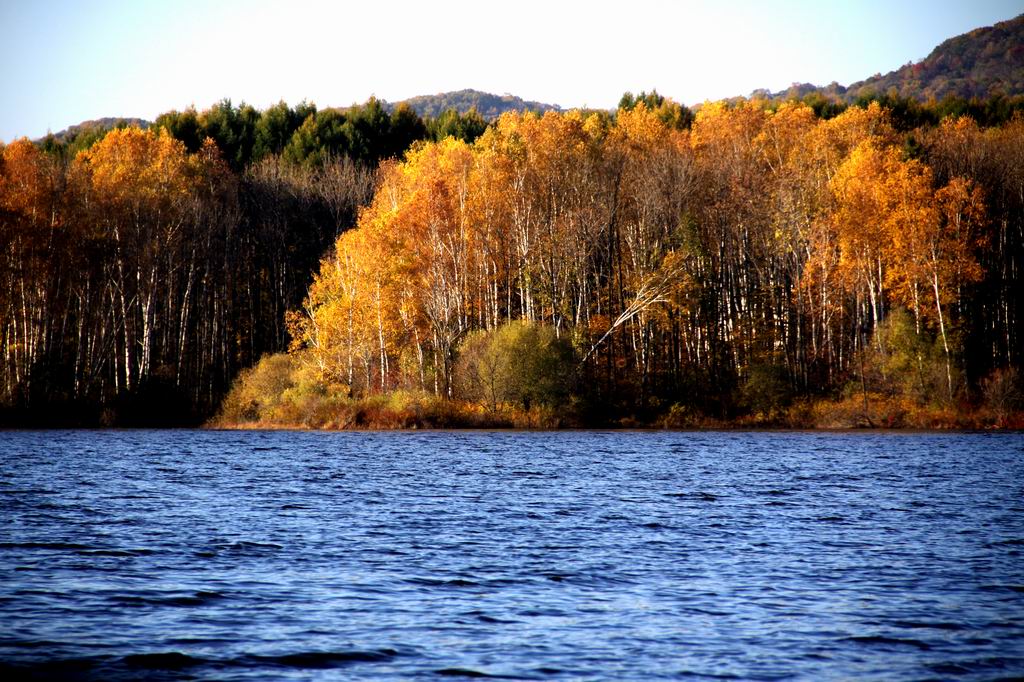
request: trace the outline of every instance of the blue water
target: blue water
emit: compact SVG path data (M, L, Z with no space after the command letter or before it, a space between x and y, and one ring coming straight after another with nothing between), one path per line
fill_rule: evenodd
M1021 434L456 432L370 433L103 431L97 432L0 432L0 677L8 679L430 679L489 676L534 680L722 678L761 679L995 679L1024 675L1024 440Z

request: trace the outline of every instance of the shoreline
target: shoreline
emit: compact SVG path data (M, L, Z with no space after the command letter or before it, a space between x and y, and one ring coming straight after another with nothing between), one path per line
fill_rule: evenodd
M348 433L429 433L452 432L539 433L601 432L618 433L721 433L725 432L746 433L824 433L849 434L890 433L894 434L987 433L1024 433L1024 426L958 426L929 428L905 426L883 426L845 427L726 425L702 427L635 426L508 427L504 426L394 427L367 426L342 428L328 427L315 427L290 424L239 423L235 424L208 424L196 427L172 427L168 430L229 431L259 431ZM144 430L149 427L135 427L123 428L115 427L111 430ZM84 430L97 430L105 427L80 427Z

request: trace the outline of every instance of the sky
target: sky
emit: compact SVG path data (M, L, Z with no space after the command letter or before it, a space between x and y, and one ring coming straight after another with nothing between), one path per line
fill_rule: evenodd
M282 99L293 105L306 98L320 107L345 106L375 96L389 101L468 88L572 107L614 108L623 92L655 89L685 104L748 94L759 87L779 91L796 82L848 84L922 59L944 39L1024 13L1024 0L796 0L713 2L666 0L466 2L345 1L183 0L90 1L0 0L0 141L40 136L86 120L109 116L153 119L162 112L194 105L199 111L224 98L264 108Z

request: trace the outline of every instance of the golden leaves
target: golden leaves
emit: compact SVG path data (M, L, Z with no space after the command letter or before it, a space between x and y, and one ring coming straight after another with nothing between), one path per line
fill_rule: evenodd
M79 153L76 163L87 171L93 189L100 200L118 205L146 203L151 211L159 210L158 204L171 202L188 194L195 185L196 167L195 159L189 156L183 144L163 129L158 134L148 130L130 127L110 131L105 137L90 148ZM206 147L206 155L210 157L211 151Z
M30 215L39 212L46 202L46 197L53 189L45 169L45 159L43 153L25 137L0 148L0 208L16 214Z

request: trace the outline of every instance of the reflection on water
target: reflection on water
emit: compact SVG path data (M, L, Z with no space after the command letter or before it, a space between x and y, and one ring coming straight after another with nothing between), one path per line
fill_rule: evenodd
M9 679L242 679L342 677L393 679L496 676L514 679L804 678L987 679L1024 675L1024 437L1018 434L620 433L337 433L134 431L0 433L0 674Z

